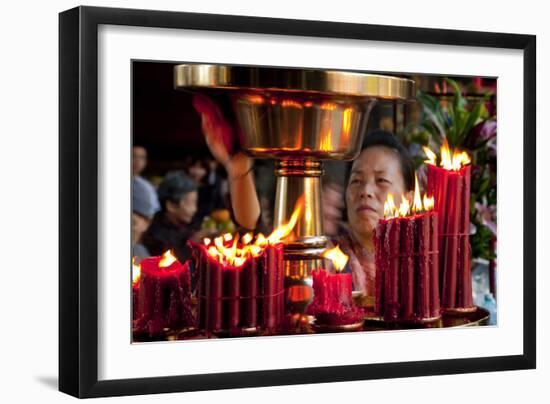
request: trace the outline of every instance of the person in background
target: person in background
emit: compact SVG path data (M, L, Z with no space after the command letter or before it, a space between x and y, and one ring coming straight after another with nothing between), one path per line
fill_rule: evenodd
M145 191L144 197L149 199L149 202L152 206L154 213L160 210L160 205L156 190L151 183L141 176L147 165L147 152L145 148L138 145L134 145L132 149L132 175L134 182L142 184L141 185L144 193Z
M186 241L191 240L199 242L205 237L211 236L211 231L203 230L195 232L191 224L193 218L197 210L198 195L196 183L182 171L175 171L167 174L165 178L159 186L158 192L161 208L155 215L150 226L142 237L143 244L153 256L161 255L167 250L172 250L180 262L185 262L190 256L190 251Z
M134 177L132 180L132 253L138 263L144 258L150 256L149 252L142 242L142 236L149 227L155 211L150 195L149 190L144 186L144 182L138 180Z
M218 163L213 159L204 158L199 156L190 156L186 162L184 170L189 177L194 180L198 188L198 208L192 222L193 226L200 227L205 217L210 215L215 209L225 209L226 207L222 188L224 183L218 172Z

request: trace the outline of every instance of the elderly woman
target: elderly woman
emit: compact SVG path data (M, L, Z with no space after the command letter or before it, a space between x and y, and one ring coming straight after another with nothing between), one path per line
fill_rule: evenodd
M374 296L375 276L373 234L379 219L383 218L384 203L389 193L393 194L398 204L402 195L409 198L414 185L414 172L412 162L406 150L390 132L377 131L366 136L361 152L351 167L345 191L345 203L348 225L333 240L333 244L339 244L344 252L350 256L346 270L352 272L354 290L360 291L367 296ZM229 154L227 139L233 139L232 126L226 121L218 108L210 100L198 95L194 100L194 105L202 119L202 128L208 145L213 155L227 170L232 205L236 221L245 228L254 230L260 216L260 208L254 184L251 159L240 152ZM337 205L337 200L330 199L324 201L324 210L330 210L330 206Z

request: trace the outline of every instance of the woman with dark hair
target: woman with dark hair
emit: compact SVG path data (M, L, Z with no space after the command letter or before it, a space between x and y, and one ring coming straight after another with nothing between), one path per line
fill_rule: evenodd
M393 195L398 204L403 196L410 199L414 184L414 171L411 159L407 151L394 135L389 132L379 130L366 135L360 154L352 163L346 183L345 200L347 219L348 225L334 240L350 258L345 271L351 271L353 278L354 290L358 290L368 297L374 297L374 279L375 275L373 235L379 219L384 218L384 204L389 193ZM331 202L324 200L325 206Z
M349 255L348 264L344 271L352 272L354 290L361 291L366 297L374 297L374 251L373 236L378 220L384 217L384 203L389 193L393 194L398 205L403 196L410 199L414 185L414 175L412 162L406 150L390 132L376 131L366 136L360 153L351 166L345 192L345 201L348 224L333 240L333 244L339 244L344 252ZM242 153L230 154L226 146L227 142L233 135L231 126L225 120L216 105L204 97L196 96L194 104L202 119L202 128L208 145L213 155L227 169L232 206L237 222L243 227L254 230L260 216L260 208L253 179L252 161ZM330 201L324 201L324 209L329 208Z

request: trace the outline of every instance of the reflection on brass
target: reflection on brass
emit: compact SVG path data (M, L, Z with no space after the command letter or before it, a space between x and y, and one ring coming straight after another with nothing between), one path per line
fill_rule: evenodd
M317 324L314 320L311 324L312 330L316 333L327 333L348 332L359 331L363 330L363 320L355 323L339 325L323 324Z
M313 296L311 271L322 266L320 255L327 246L328 241L323 232L321 194L322 160L352 160L359 154L370 111L378 99L404 101L414 99L415 85L412 80L394 77L345 71L243 66L197 65L175 65L174 72L174 88L217 96L221 94L230 99L235 114L240 145L245 152L256 158L277 158L276 170L277 182L274 216L274 227L288 223L298 199L304 195L304 211L290 235L285 238L285 254L287 310L303 313Z
M266 158L313 159L349 160L355 158L359 150L366 127L369 112L375 103L374 99L354 97L341 97L328 102L318 96L298 98L291 103L287 99L290 94L272 94L262 103L251 101L257 97L241 93L233 94L234 109L241 127L240 140L243 149L254 157Z
M224 89L255 90L259 95L257 99L258 103L262 103L262 96L266 90L276 90L294 93L305 92L321 95L356 96L397 100L406 100L413 99L415 95L415 84L413 80L384 75L370 74L346 71L293 68L279 68L218 65L196 64L175 65L174 74L175 88L190 88L195 87ZM291 95L289 101L293 102Z

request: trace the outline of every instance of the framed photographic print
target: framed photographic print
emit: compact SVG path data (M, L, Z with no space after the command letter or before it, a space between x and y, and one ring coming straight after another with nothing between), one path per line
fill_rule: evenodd
M525 35L157 11L80 7L60 13L60 327L59 390L79 398L523 369L535 368L535 228L535 36Z

